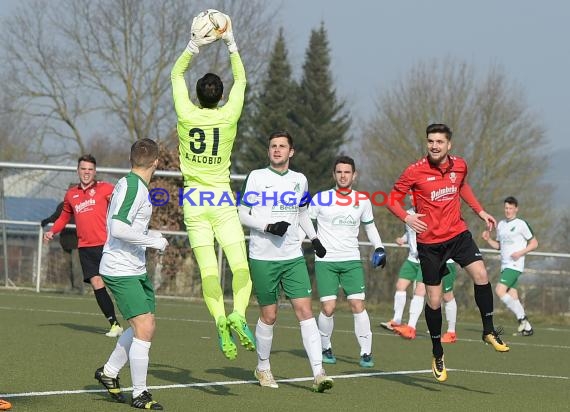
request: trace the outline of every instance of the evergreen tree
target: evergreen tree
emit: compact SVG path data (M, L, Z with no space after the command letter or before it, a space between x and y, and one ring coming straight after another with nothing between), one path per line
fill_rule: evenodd
M257 95L248 100L248 108L240 123L241 135L244 137L240 140L235 157L235 172L240 173L247 173L254 169L260 168L267 165L267 139L270 133L279 130L289 130L294 136L296 128L292 120L296 93L298 87L292 78L292 72L288 59L283 30L281 27L271 55L267 72L261 88Z
M312 193L332 187L331 171L333 161L340 152L340 147L347 141L350 124L350 118L345 108L345 103L337 99L330 70L331 59L326 30L322 22L320 28L312 31L308 48L306 52L302 78L298 96L298 102L295 108L295 123L299 126L293 135L295 144L296 153L292 161L292 168L301 171L307 176Z

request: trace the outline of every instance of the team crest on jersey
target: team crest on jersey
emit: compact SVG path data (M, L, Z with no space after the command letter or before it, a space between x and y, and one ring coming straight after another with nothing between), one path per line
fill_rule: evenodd
M451 172L449 176L451 182L454 183L455 183L455 182L457 178L456 174L454 173L456 172Z
M299 191L300 193L300 183L297 182L297 184L296 182L293 190L298 193Z
M91 189L90 189L89 193L88 191L89 196L93 197L94 196L96 192L94 188L93 188Z

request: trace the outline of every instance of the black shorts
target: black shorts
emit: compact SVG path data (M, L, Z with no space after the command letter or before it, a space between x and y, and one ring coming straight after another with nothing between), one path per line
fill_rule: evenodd
M465 231L453 238L444 242L435 244L417 244L418 252L418 256L422 270L423 280L426 285L439 285L442 279L448 272L446 261L451 258L463 268L464 267L476 261L483 260L482 255L471 235L470 231Z
M82 247L78 249L79 253L79 256L83 272L84 280L85 283L90 283L90 279L94 276L99 275L99 265L102 258L103 249L103 245L99 246L87 247Z

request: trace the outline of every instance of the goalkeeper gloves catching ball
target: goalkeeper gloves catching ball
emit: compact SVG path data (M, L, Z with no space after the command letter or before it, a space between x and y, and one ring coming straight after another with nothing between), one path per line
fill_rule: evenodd
M371 261L373 268L381 267L384 268L386 264L386 253L383 247L378 247L380 248L376 248L372 256Z
M229 16L225 14L227 24L224 33L223 33L221 38L226 44L230 53L238 52L238 48L233 34L231 20Z
M217 40L218 38L216 34L216 27L208 17L209 9L205 12L201 12L198 16L194 17L191 28L191 39L187 45L186 50L190 53L195 54L199 54L199 47L209 44Z

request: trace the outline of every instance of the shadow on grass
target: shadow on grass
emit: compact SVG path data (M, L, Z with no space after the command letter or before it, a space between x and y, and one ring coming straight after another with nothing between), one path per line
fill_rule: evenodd
M170 382L171 384L192 385L190 389L196 389L208 394L226 396L237 396L230 393L230 388L222 385L212 385L211 381L193 378L190 370L180 368L170 365L155 363L149 363L148 375L160 380ZM107 403L112 404L118 403L111 398L107 392L93 394L93 400L105 401L105 408ZM97 384L92 385L85 385L83 389L88 390L93 390L95 389L104 390L104 386ZM131 373L127 363L121 372L120 376ZM130 391L124 393L129 404L131 397ZM130 381L130 377L126 378ZM149 383L150 387L153 385Z
M87 396L82 398L83 408L79 405L76 397L72 397L60 396L61 397L52 396L48 397L42 396L12 398L10 401L12 404L10 411L18 412L33 411L83 411L91 410L114 411L124 411L130 404L130 396L127 397L127 403L119 403L114 401L110 398L104 398L105 394L89 394L93 396Z
M114 405L120 406L122 409L125 405L129 406L131 401L131 393L124 393L125 397L125 403L118 402L114 400L105 392L100 393L96 393L92 395L91 401L95 402L95 404L89 407L94 409L101 408L106 411ZM91 386L86 386L85 389L101 389L102 386L95 387Z
M101 327L90 326L86 325L70 323L50 323L48 324L43 324L37 325L42 327L47 326L58 326L67 328L73 330L83 332L93 333L99 335L104 335L108 330Z
M492 395L492 392L478 390L461 385L451 383L450 380L444 383L440 383L434 380L434 378L430 378L418 375L392 374L382 375L372 376L373 379L380 379L405 385L432 392L439 392L444 388L452 388L468 392L481 394Z
M289 354L300 358L307 359L307 354L305 350L303 349L292 349L288 350L272 350L271 352L271 356L274 356L281 353Z
M205 370L205 372L213 374L217 374L234 380L250 380L255 379L253 375L253 368L252 370L236 367L224 367L222 368L214 368Z
M253 369L247 370L242 368L232 367L223 367L225 368L213 369L209 369L204 372L220 375L232 379L243 380L247 381L256 380L253 373ZM292 388L297 388L303 390L312 391L312 383L307 384L302 382L279 382L279 386L288 386ZM281 376L277 374L274 374L274 378L277 380L290 378L290 376ZM258 385L256 382L254 385Z
M174 384L193 385L192 388L202 391L209 394L225 396L229 395L236 396L230 393L230 388L222 385L212 385L213 382L192 377L191 370L180 368L170 365L155 363L151 363L149 366L149 374L158 379L174 383ZM202 386L199 384L205 384Z

